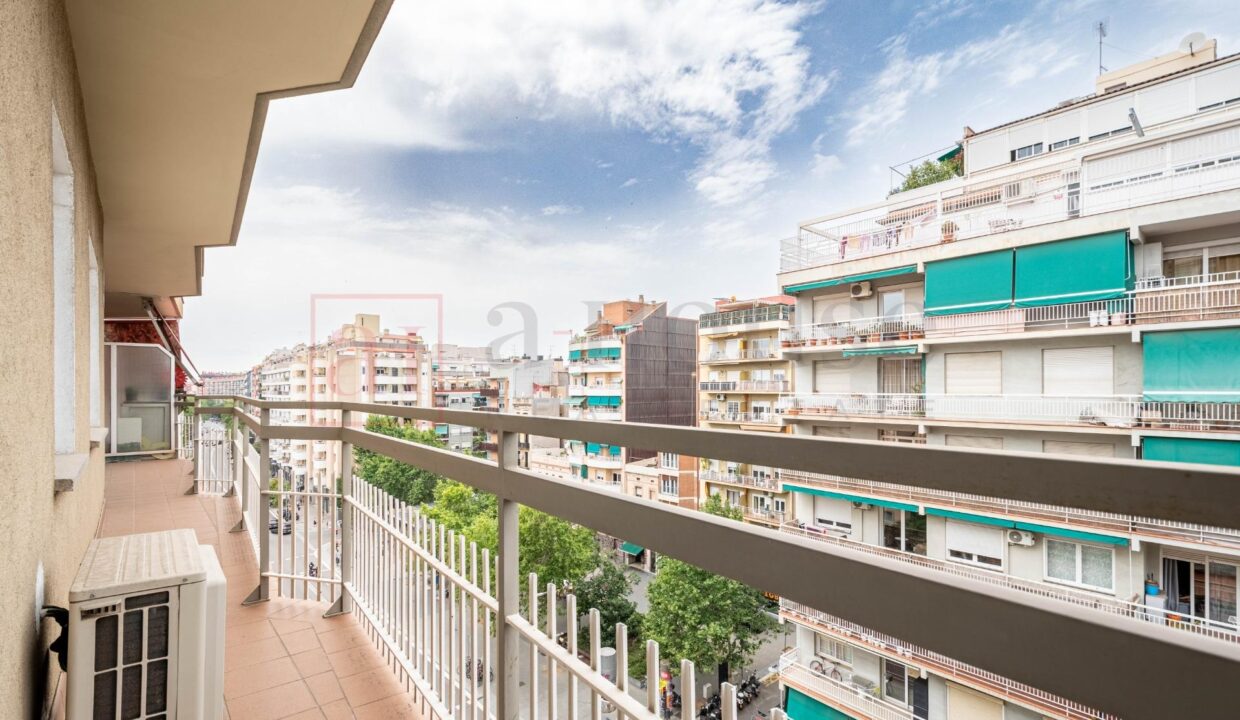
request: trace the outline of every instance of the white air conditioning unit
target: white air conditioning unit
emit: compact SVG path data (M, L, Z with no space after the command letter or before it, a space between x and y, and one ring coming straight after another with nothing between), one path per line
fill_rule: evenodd
M1032 532L1020 530L1009 530L1007 538L1009 544L1029 547L1035 544L1034 534Z
M855 509L866 511L873 509L873 505L868 503L858 502L854 501L852 504Z
M726 399L726 395L721 393L716 395L715 399L720 402L724 402Z
M868 281L863 281L850 284L850 296L853 298L867 298L873 295L872 283Z
M1029 179L1025 179L1003 184L1002 195L1004 203L1010 204L1031 201L1033 200L1033 182Z
M70 605L67 720L87 720L100 717L200 718L213 720L223 716L223 671L226 581L212 547L198 544L193 530L183 530L95 539L89 546L69 594Z

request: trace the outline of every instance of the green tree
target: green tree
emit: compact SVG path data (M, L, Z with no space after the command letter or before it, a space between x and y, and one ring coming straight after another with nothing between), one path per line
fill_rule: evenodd
M431 500L436 486L441 479L439 475L362 448L355 448L354 453L356 474L371 484L409 504L420 505ZM411 424L401 422L395 418L373 415L367 418L365 426L366 431L378 433L404 440L442 448L443 444L431 430L420 430Z
M639 677L645 674L645 655L641 640L644 617L629 596L635 582L633 578L614 562L604 560L596 572L592 573L576 586L578 612L586 612L591 608L599 610L601 630L604 638L611 638L616 624L623 623L628 628L630 676ZM589 623L582 623L579 629L579 647L587 647L589 640Z
M927 160L919 165L913 166L901 185L890 193L893 194L937 183L962 174L962 154L958 153L943 160Z
M659 642L661 655L674 658L689 658L702 668L718 666L720 683L726 680L731 666L747 664L760 646L765 634L775 627L775 621L764 611L765 601L761 592L743 584L669 557L661 557L657 573L648 590L650 608L644 623L645 635ZM740 510L727 505L716 495L712 495L703 506L703 511L740 521Z

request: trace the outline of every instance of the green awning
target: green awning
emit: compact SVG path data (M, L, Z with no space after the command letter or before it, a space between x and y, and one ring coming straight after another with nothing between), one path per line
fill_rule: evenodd
M570 406L576 407L582 405L586 401L586 397L570 397L564 400L564 404Z
M589 348L587 351L587 358L619 358L621 354L621 347L602 347L600 348Z
M919 354L917 346L896 346L898 347L853 349L845 349L843 352L843 358L855 357L876 356L911 355Z
M855 720L854 718L803 693L789 686L786 692L785 712L790 720Z
M636 556L643 552L644 548L633 543L629 542L623 542L621 546L621 551L627 554Z
M939 163L953 158L959 155L962 151L962 146L958 144L940 156L936 159Z
M1017 248L1015 254L1014 302L1016 307L1034 307L1119 298L1134 287L1134 278L1131 249L1125 230Z
M1184 402L1240 402L1240 328L1233 327L1149 333L1143 336L1144 383L1144 398L1153 401Z
M1217 440L1190 438L1146 436L1142 441L1142 457L1146 460L1195 463L1228 466L1240 466L1240 441Z
M569 355L569 360L580 360L582 356L582 352L579 348L575 350L570 350Z
M607 452L611 455L616 456L620 455L622 451L622 446L610 445Z
M918 512L918 506L912 504L873 498L795 485L784 483L783 487L786 491L797 492L854 502L870 504L913 512Z
M907 274L917 273L917 265L910 265L889 269L852 275L828 280L796 284L784 287L784 293L793 294L810 290L847 284L863 281Z
M621 396L590 396L585 398L587 406L596 407L619 407L621 404Z
M1082 531L1054 526L1025 522L942 509L927 507L925 511L927 515L937 516L999 527L1024 530L1044 534L1091 542L1121 546L1129 545L1128 538Z
M947 315L1003 309L1011 305L1013 294L1013 276L1014 254L1011 250L997 251L927 263L925 289L925 315Z
M589 454L599 454L601 447L599 443L587 442L586 445L586 452Z
M584 479L588 479L588 467L584 464L580 466L580 477Z

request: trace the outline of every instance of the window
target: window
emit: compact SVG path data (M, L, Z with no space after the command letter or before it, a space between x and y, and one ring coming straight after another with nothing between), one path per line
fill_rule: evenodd
M897 509L883 509L883 545L889 548L920 555L926 555L926 519L924 515Z
M753 510L760 513L764 513L770 510L770 498L765 495L758 494L753 496L751 500Z
M786 498L777 497L773 498L772 505L774 512L783 515L786 511Z
M1043 395L1061 397L1083 397L1093 395L1110 395L1114 393L1113 363L1113 348L1109 346L1097 347L1050 349L1043 349Z
M851 534L852 526L852 507L849 501L817 496L813 496L814 508L814 522L818 527L831 530L841 531L847 534Z
M679 496L678 478L667 476L660 476L660 494L670 496ZM731 502L730 497L728 502Z
M1090 136L1088 140L1092 141L1122 134L1133 131L1133 127L1130 125L1128 126L1119 128L1103 132Z
M1233 625L1237 625L1237 565L1232 561L1224 562L1210 558L1182 559L1171 557L1163 557L1162 579L1164 594L1167 598L1168 610L1181 614Z
M908 674L907 669L903 664L887 659L883 659L883 694L886 699L903 704L908 705Z
M890 394L911 394L920 393L923 375L921 358L908 359L902 358L880 358L878 366L879 372L879 387L881 393Z
M815 361L813 365L813 391L820 393L832 393L841 394L850 392L851 388L850 375L850 368L851 362L847 360L827 360L825 361Z
M1072 441L1063 441L1043 440L1043 452L1050 454L1072 455L1098 457L1115 457L1115 446L1111 443L1099 443Z
M842 641L820 635L815 634L815 654L829 659L836 662L840 662L851 665L853 660L852 646Z
M962 435L949 434L945 436L945 444L949 446L960 447L999 450L1003 449L1003 441L1001 437Z
M1080 140L1079 136L1073 137L1051 143L1050 148L1051 151L1056 151L1068 147L1079 144Z
M741 499L740 492L735 490L727 490L725 495L727 504L733 507L739 507L741 504Z
M53 226L52 250L53 268L53 305L54 451L58 453L74 453L77 449L76 426L77 409L76 356L76 230L73 171L60 121L53 108L52 119L52 182L51 191Z
M887 318L892 318L897 317L905 313L905 295L904 290L900 290L880 291L879 298L882 317Z
M660 453L660 466L669 469L679 469L679 455L675 453Z
M1109 548L1059 540L1047 537L1045 542L1046 576L1048 580L1110 591L1114 588L1113 575L1113 551Z
M639 486L635 488L635 496L639 498L643 498L643 488Z
M1039 142L1012 150L1010 154L1011 160L1015 161L1041 154L1044 149L1043 143Z
M998 351L991 352L948 353L944 356L945 378L945 393L950 394L977 395L998 395L1002 393L1002 353Z
M1004 564L1004 549L1006 541L1003 530L999 528L967 522L948 520L946 526L946 545L949 559L954 561L990 569L1002 569Z
M612 485L621 485L621 474L618 472L612 472Z
M1240 253L1235 254L1221 255L1215 255L1211 254L1209 258L1209 274L1234 273L1240 272Z

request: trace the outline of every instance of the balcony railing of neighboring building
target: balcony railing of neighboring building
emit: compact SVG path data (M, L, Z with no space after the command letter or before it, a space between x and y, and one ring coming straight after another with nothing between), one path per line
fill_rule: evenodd
M708 469L699 471L699 477L703 480L710 482L725 483L746 486L764 490L775 491L780 491L780 484L778 479L771 475L758 475L729 472Z
M584 348L606 346L613 346L621 342L622 334L614 333L609 334L595 335L582 335L574 336L570 342L570 348L573 346L580 346Z
M1240 531L1221 527L1210 527L1150 518L1049 505L981 495L907 486L862 479L802 472L793 470L780 470L780 480L785 483L820 488L843 493L962 511L976 511L1042 523L1048 522L1083 529L1126 536L1135 535L1147 540L1166 541L1179 544L1184 543L1240 551Z
M779 347L769 347L767 348L749 348L730 352L720 351L706 354L701 358L701 362L733 362L749 360L771 360L779 358Z
M1240 132L1233 127L1200 135L1190 151L1167 152L1168 146L1187 140L1168 140L1152 148L1138 148L1075 166L1067 164L1024 175L1016 174L979 189L966 188L959 180L943 184L948 189L913 191L913 197L841 214L802 229L797 236L781 240L781 272L833 264L901 250L963 240L1080 217L1195 196L1240 187Z
M752 522L756 522L776 526L783 524L786 520L786 513L784 512L761 508L750 505L745 505L740 508L744 519Z
M1138 289L1114 299L934 316L924 316L920 312L891 317L862 318L790 328L781 331L781 344L788 348L843 346L900 340L936 339L982 335L1119 327L1139 325L1240 318L1240 273L1228 272L1190 278L1146 278L1138 282Z
M621 372L624 367L623 361L619 358L584 358L570 360L567 370L571 374L579 374L583 372Z
M613 396L622 394L623 390L623 384L619 383L611 383L607 384L573 384L568 387L568 396Z
M1070 689L1073 697L1128 717L1168 717L1184 710L1197 717L1227 715L1232 699L1216 691L1240 662L1240 643L1201 631L1189 644L1142 609L1115 611L1113 599L1074 600L1058 587L1027 603L992 579L966 573L930 572L915 561L855 543L806 541L811 536L740 524L575 483L552 480L517 466L516 440L524 433L830 474L871 467L878 480L964 492L976 476L986 474L998 494L1041 503L1071 494L1075 505L1099 511L1120 511L1209 525L1234 520L1238 473L1230 469L1117 460L1105 463L1063 457L1019 454L1004 457L1004 473L993 473L993 455L960 449L632 424L598 425L555 419L336 402L320 403L315 409L340 411L341 426L272 426L272 403L236 398L236 408L198 406L199 414L231 414L237 422L229 431L234 461L206 463L198 446L199 472L214 467L243 510L241 525L256 547L261 577L249 599L260 602L273 594L312 599L355 613L401 677L416 687L433 716L444 719L472 714L514 716L523 693L538 703L543 667L519 674L518 643L547 658L552 676L577 679L636 720L656 720L659 664L655 647L648 647L648 706L617 689L575 654L577 611L569 604L566 650L557 644L559 612L542 613L539 582L531 577L527 615L517 596L518 511L522 504L798 601L967 662L983 659L993 671L1053 691ZM450 477L499 496L499 557L494 558L352 475L355 446ZM339 441L346 488L271 489L264 480L273 442L283 439ZM494 461L384 436L359 427L362 414L469 426L497 434L500 454ZM885 612L886 598L916 598L929 592L936 616ZM1004 617L1004 644L1021 652L996 652L991 635L971 631L986 617ZM497 683L477 686L465 675L461 655L484 659L484 678L494 666ZM824 576L855 578L856 591L844 594L821 583ZM309 552L291 553L282 538L289 524ZM736 557L768 557L778 555L778 565L735 562ZM1137 657L1149 663L1097 663L1096 657ZM694 720L696 704L686 691L684 720ZM622 628L616 670L627 672ZM451 643L428 642L433 630L455 640ZM591 645L598 648L602 634L594 620ZM393 587L422 588L411 594L391 593ZM1094 622L1082 622L1078 613L1100 613ZM493 636L499 647L493 656L485 649ZM691 678L681 678L682 689L695 687Z
M575 420L585 420L616 421L621 420L623 416L621 411L617 409L608 409L600 407L592 407L588 408L576 407L569 407L567 411L567 418Z
M780 527L783 531L799 536L854 549L867 554L894 559L920 568L932 570L960 578L967 578L994 586L1016 590L1041 598L1051 598L1081 608L1099 611L1109 615L1139 619L1151 627L1170 627L1194 634L1240 645L1240 636L1236 625L1202 618L1185 618L1182 614L1105 594L1073 589L1066 586L1020 578L997 570L978 569L952 561L935 559L878 545L871 545L842 537L833 532L790 522Z
M703 421L725 423L760 424L776 425L780 423L779 410L774 410L767 412L734 412L705 410L699 412L699 419Z
M924 666L935 674L961 683L990 695L1010 700L1020 705L1037 708L1042 714L1066 720L1120 720L1114 715L1101 712L1044 691L905 642L885 634L876 632L835 616L786 599L780 599L780 613L784 618L825 632L825 633L899 660Z
M843 711L874 720L914 720L914 714L909 708L891 703L875 694L877 683L868 687L863 683L854 683L832 677L814 670L797 660L797 651L793 649L782 654L778 664L781 682L795 687Z
M758 393L780 393L788 391L789 383L785 380L732 380L730 381L699 381L699 390L703 392L714 393L727 392Z
M1066 397L1027 395L962 395L899 393L810 393L782 396L779 402L783 417L817 416L892 417L945 421L1002 421L1018 423L1067 425L1123 429L1134 428L1193 431L1234 431L1240 429L1240 403L1222 402L1178 402L1145 400L1141 396L1125 395L1086 397Z
M793 313L792 306L784 304L777 304L737 310L702 314L699 318L699 328L704 329L711 329L754 324L766 322L789 321Z

